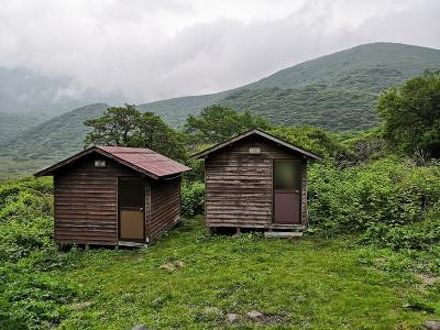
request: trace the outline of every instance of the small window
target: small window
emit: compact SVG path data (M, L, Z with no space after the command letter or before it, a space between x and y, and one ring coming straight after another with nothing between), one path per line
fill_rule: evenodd
M301 187L301 163L297 161L275 160L274 165L274 189L289 190L299 190Z

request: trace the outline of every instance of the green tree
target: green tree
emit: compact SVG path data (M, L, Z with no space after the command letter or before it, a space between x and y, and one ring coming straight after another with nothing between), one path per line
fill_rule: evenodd
M404 152L409 153L413 153L421 151L428 153L433 157L440 158L440 73L427 72L423 75L408 80L401 86L394 87L387 90L380 95L377 109L384 122L384 137L391 145Z
M339 142L336 134L323 129L310 126L304 126L290 127L281 126L277 127L274 127L268 132L279 138L318 155L324 158L333 158L336 160L342 157L347 157L349 150L340 142Z
M238 112L232 108L220 105L213 105L203 109L199 116L190 115L187 119L185 126L185 131L192 137L192 141L198 144L209 144L218 143L246 130L256 128L269 129L270 125L266 120L261 117L253 115L248 111Z
M142 114L136 110L135 106L126 104L125 107L111 107L106 110L103 116L85 121L84 124L94 129L86 135L85 142L86 146L91 144L102 145L113 145L137 147L137 136L139 121L141 120Z
M87 120L84 124L93 130L86 135L84 142L86 146L91 144L100 145L111 145L148 148L174 159L182 161L186 159L187 153L184 134L173 129L166 124L158 115L148 112L142 113L137 110L134 105L125 105L125 107L114 107L108 108L102 116L98 118Z

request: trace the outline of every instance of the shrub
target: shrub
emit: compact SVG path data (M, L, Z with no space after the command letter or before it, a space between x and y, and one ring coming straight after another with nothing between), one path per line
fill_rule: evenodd
M388 226L384 224L376 224L370 227L365 233L362 240L367 243L374 243L389 247L396 250L400 249L429 250L432 246L440 244L440 205L439 205L428 212L425 220L417 223L401 226Z
M5 329L31 329L52 328L62 320L70 310L67 304L73 302L76 296L76 289L60 281L56 281L48 275L19 267L0 267L0 278L3 284L0 287L0 328Z
M204 208L204 204L205 186L202 182L197 181L192 183L188 183L182 186L182 197L181 201L182 213L185 217L192 217L203 212Z
M71 264L73 260L73 254L59 253L53 240L52 195L52 185L51 180L43 179L26 179L20 181L7 183L0 185L0 284L0 328L15 329L52 328L62 320L69 311L67 304L73 301L77 295L77 291L66 282L59 280L55 281L47 272L54 268Z
M438 239L435 211L440 200L440 170L439 166L419 167L388 158L360 166L348 168L342 170L329 163L311 165L309 180L309 215L311 224L316 226L315 230L329 236L344 233L365 233L365 240L378 242L395 247L424 248ZM420 244L415 242L421 240Z
M2 206L0 213L0 261L4 262L9 261L14 262L19 260L40 249L45 250L54 246L53 237L53 220L52 216L53 210L52 185L50 181L44 180L27 179L21 181L5 184L0 187L0 202Z
M342 157L345 158L350 156L350 150L340 142L335 134L322 129L309 126L300 126L298 127L276 127L270 130L270 133L281 139L293 144L304 149L315 153L324 158L331 158L338 159Z

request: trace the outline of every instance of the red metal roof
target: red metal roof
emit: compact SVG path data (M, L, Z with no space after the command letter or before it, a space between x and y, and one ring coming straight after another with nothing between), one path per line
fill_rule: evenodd
M114 147L116 146L98 146L97 148L106 152L118 158L136 166L159 177L182 173L190 170L190 168L171 159L165 156L146 148Z
M54 171L81 158L86 155L95 152L108 157L118 162L127 166L136 171L156 179L167 176L177 175L192 169L171 159L165 156L146 148L137 148L110 146L94 146L51 166L36 173L35 176L39 176L52 175Z

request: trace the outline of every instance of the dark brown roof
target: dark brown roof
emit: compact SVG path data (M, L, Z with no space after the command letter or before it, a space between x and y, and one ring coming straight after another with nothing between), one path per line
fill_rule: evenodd
M318 160L322 159L318 155L302 149L282 140L281 140L274 136L270 134L259 129L253 129L248 131L247 131L236 136L226 141L213 146L203 151L193 155L192 157L199 158L204 158L211 153L216 152L225 147L241 140L249 136L253 135L257 135L280 145L292 151L302 154L307 157Z
M146 148L117 147L115 146L93 146L60 162L46 168L36 173L35 176L44 176L53 175L53 172L67 165L72 163L86 155L95 152L113 160L126 166L133 170L146 175L152 178L157 179L167 176L177 175L192 169L171 159L165 156Z

